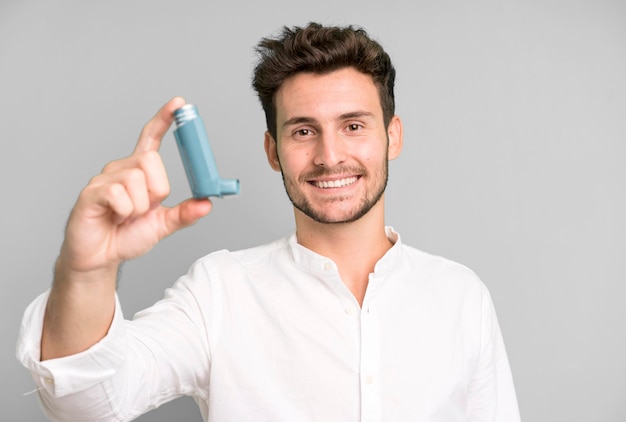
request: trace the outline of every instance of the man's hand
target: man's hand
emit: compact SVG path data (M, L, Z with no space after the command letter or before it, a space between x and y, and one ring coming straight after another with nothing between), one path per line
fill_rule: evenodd
M193 223L210 212L212 204L209 200L189 199L173 207L165 207L160 203L169 195L170 187L166 172L158 151L163 137L172 123L174 110L185 104L184 98L176 97L163 106L144 127L134 151L129 157L106 164L101 174L93 178L81 193L69 218L64 241L55 269L55 278L46 310L42 340L42 360L77 353L89 347L105 336L113 316L116 276L120 262L142 256L165 237Z
M69 220L59 263L68 269L81 272L113 267L117 268L120 262L138 257L146 253L160 240L178 230L195 222L210 211L211 201L189 199L172 208L165 207L160 203L169 195L170 187L164 165L158 152L163 137L173 121L173 111L184 104L184 99L176 97L163 106L155 116L144 127L133 154L126 158L108 163L101 173L93 178L81 193Z

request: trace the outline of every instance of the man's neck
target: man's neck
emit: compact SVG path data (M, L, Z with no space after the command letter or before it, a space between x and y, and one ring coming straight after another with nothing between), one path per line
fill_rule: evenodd
M318 223L296 209L297 242L313 251L334 261L337 266L342 280L358 301L362 305L370 273L372 273L377 262L393 245L386 235L384 223L383 203L381 201L364 216L358 220L350 223L328 224Z

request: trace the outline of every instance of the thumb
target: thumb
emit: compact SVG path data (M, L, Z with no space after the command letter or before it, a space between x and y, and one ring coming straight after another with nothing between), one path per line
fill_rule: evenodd
M193 224L210 212L212 208L212 202L208 199L198 199L190 198L171 208L166 208L164 217L167 233L164 233L162 237L165 237L181 229Z

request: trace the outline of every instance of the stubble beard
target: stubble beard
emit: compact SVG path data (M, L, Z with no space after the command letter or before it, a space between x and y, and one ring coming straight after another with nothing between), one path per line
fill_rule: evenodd
M386 188L388 179L388 162L386 156L381 169L377 174L373 175L375 179L379 180L373 191L365 191L358 204L352 209L342 213L343 217L335 217L321 209L317 209L302 193L298 186L313 178L328 176L335 174L349 174L353 172L344 168L333 171L319 170L314 175L308 174L296 182L285 177L281 166L281 173L286 193L294 207L313 220L319 223L326 224L347 224L358 220L364 216L380 201ZM325 204L331 204L348 200L347 197L336 196L327 200ZM363 169L358 169L358 173L361 174L361 178L369 178L372 176Z

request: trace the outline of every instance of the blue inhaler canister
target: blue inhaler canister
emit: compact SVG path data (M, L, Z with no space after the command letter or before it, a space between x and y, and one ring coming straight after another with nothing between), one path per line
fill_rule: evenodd
M221 197L225 195L239 194L239 179L221 179L218 173L214 157L211 150L204 125L195 105L187 104L173 112L177 127L174 131L174 134L190 186L194 198L204 198L212 196Z

